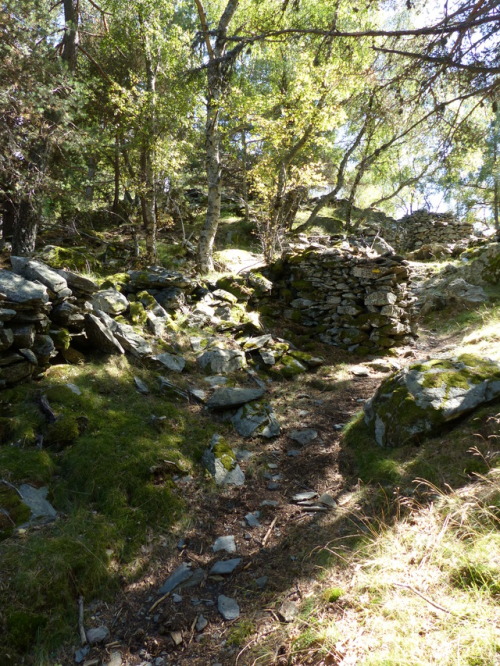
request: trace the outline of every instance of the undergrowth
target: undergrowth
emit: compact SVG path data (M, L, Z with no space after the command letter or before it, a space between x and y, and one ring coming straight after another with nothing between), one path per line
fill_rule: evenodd
M40 654L48 652L74 633L77 625L77 599L108 598L128 576L136 575L145 562L136 556L152 530L159 536L182 517L183 500L172 477L190 472L210 438L211 426L161 394L158 387L150 384L150 395L138 394L132 376L141 376L148 382L147 375L122 359L82 366L54 366L42 382L2 392L0 407L3 417L9 420L9 435L0 448L0 478L15 486L24 483L49 487L49 499L58 512L57 520L39 529L24 529L0 543L0 568L4 574L0 588L0 664L19 664L23 654L36 648ZM58 420L48 425L40 407L40 395L45 395ZM152 417L164 417L160 431Z

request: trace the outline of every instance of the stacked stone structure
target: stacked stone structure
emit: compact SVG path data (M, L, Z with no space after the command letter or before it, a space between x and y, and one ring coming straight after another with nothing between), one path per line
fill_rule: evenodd
M415 327L414 322L413 299L408 288L410 276L406 261L394 255L381 256L368 249L343 243L333 247L319 246L288 255L271 268L270 276L274 283L272 299L281 301L284 317L310 327L315 327L321 340L326 343L362 352L412 343Z
M397 251L402 253L413 252L427 245L448 245L460 242L469 242L473 232L472 224L459 220L452 212L436 213L423 209L396 220L387 216L367 220L358 231L370 245L377 237L381 237Z
M427 244L448 244L471 239L473 228L471 224L460 220L452 213L433 213L423 209L401 218L398 222L398 230L399 236L397 244L398 251L405 252L414 251Z

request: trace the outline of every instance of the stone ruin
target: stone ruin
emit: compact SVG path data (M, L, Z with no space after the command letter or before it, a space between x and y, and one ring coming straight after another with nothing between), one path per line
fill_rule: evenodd
M50 364L52 358L60 354L65 361L74 363L84 360L81 350L92 349L108 353L129 353L138 357L153 357L153 350L149 342L139 335L130 324L142 319L153 334L160 337L170 318L165 308L145 291L145 284L163 303L172 302L183 304L187 295L198 286L196 282L178 273L166 270L130 271L130 275L125 275L129 298L114 288L101 288L93 281L69 270L56 270L34 259L11 256L12 271L0 270L0 389L28 379L40 377ZM131 316L130 323L119 316L127 311ZM141 297L149 306L147 311L141 301Z
M409 292L410 273L406 261L395 255L379 255L373 251L344 242L332 247L318 245L288 254L269 269L268 274L274 285L271 296L268 300L268 308L280 306L285 318L313 329L320 340L326 343L362 353L413 343L416 328L413 304L415 299Z
M473 232L473 227L470 223L459 220L452 212L436 213L422 209L403 217L397 221L387 216L379 219L371 219L363 225L360 231L369 245L377 236L381 237L393 247L396 252L404 253L415 252L425 246L436 245L447 245L459 243L463 251L471 240Z
M472 224L458 219L453 213L433 213L423 209L401 218L398 222L400 237L398 251L409 252L414 251L427 244L446 244L469 240L473 231Z

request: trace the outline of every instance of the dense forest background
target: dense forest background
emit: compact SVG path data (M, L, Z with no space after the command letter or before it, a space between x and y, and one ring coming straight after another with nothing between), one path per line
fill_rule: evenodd
M147 262L156 262L158 229L174 225L189 234L189 197L200 197L207 216L198 234L198 266L203 272L213 268L212 250L220 213L221 194L239 206L256 230L267 258L273 255L283 231L292 227L299 204L312 192L321 193L311 217L337 198L364 207L379 207L392 214L447 201L460 215L498 224L498 53L498 0L431 3L423 1L283 0L78 0L6 0L1 4L0 189L4 239L12 238L15 255L33 251L38 226L77 230L104 217L118 225L133 225L143 246L141 250Z

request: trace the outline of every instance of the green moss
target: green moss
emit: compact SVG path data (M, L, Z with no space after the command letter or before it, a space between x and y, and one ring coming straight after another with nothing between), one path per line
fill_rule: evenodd
M149 292L145 291L137 292L137 299L141 302L145 309L150 310L155 308L158 304L155 298Z
M222 289L232 294L241 301L246 302L254 295L254 289L248 286L244 277L235 275L231 275L229 276L224 276L219 279L216 284L217 288Z
M8 537L16 526L29 520L31 512L29 508L22 502L20 497L16 490L4 483L0 483L0 540Z
M344 595L344 592L341 588L335 587L329 588L324 591L322 595L325 600L330 603L333 603L337 601Z
M64 328L57 329L52 329L48 332L53 341L56 349L61 350L67 350L71 343L71 336L68 330Z
M303 351L295 350L289 350L288 354L294 358L300 361L305 364L309 367L316 367L322 364L323 359Z
M57 246L47 246L38 255L41 259L53 268L65 268L81 272L89 272L96 269L99 265L97 259L88 252L87 248L65 248Z
M66 445L74 441L79 435L79 425L77 417L70 415L64 415L51 424L47 427L46 440L47 444L52 445Z
M6 621L6 627L7 635L13 647L21 652L25 652L37 635L47 624L47 618L42 615L26 611L13 611L7 614Z
M216 458L221 462L225 469L229 471L233 468L236 461L236 458L233 450L229 444L223 438L219 438L217 442L213 448L213 452Z
M131 302L129 308L130 318L133 324L142 326L146 324L147 318L147 313L142 302L138 301L134 301L136 302Z
M130 276L126 273L117 273L107 276L101 280L99 286L101 290L108 289L114 289L118 291L122 291L124 287L128 284L130 280Z
M2 407L15 412L31 405L36 407L36 399L40 392L46 394L59 419L71 428L72 445L60 451L49 448L39 450L25 446L0 446L0 476L17 485L25 481L37 486L48 485L51 504L65 517L37 531L28 530L20 539L3 540L0 555L2 582L0 589L0 606L4 614L24 609L23 605L29 600L31 612L44 618L46 622L43 632L29 633L25 647L14 648L8 633L0 631L0 655L8 646L13 655L12 665L22 663L21 650L31 651L35 648L47 651L74 634L77 624L76 599L80 594L86 599L106 599L116 591L119 581L141 571L130 566L151 529L156 535L166 534L183 512L182 494L171 479L173 467L163 464L166 459L187 472L193 469L215 428L200 417L178 408L162 395L139 396L132 378L139 370L129 366L127 359L121 357L104 363L90 363L82 367L63 365L53 367L50 377L37 384L1 393ZM170 427L159 433L150 422L153 415L167 417ZM80 414L89 420L85 431L75 432ZM76 396L64 385L68 382L78 384L82 395ZM5 394L16 398L17 404L9 406L3 402ZM41 427L47 425L41 414Z
M475 356L471 354L464 354L458 357L456 361L448 360L436 360L413 366L410 368L426 374L421 382L423 387L428 388L438 388L442 386L449 388L453 387L467 389L472 385L478 384L486 380L500 379L500 371L496 363Z
M39 450L27 449L15 446L4 446L0 448L0 476L12 482L29 482L42 485L48 483L54 473L56 468L55 463L52 459L50 454L45 450Z

